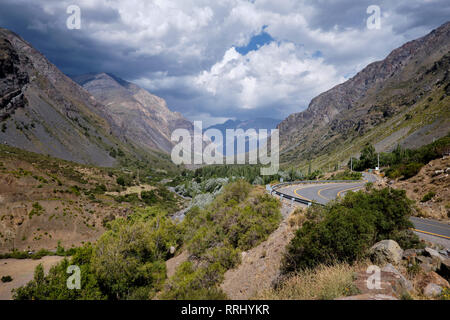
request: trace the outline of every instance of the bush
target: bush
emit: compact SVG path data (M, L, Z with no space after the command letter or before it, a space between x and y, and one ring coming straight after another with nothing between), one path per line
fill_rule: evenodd
M11 276L7 275L6 276L2 276L1 280L3 283L12 282L13 280L13 278Z
M434 191L431 191L429 192L423 196L423 199L422 197L421 202L425 202L429 201L436 195Z
M122 176L121 176L117 178L116 181L118 185L125 186L125 178Z
M240 250L247 250L257 245L266 239L278 226L281 220L280 205L279 201L266 194L262 187L253 187L242 179L226 186L221 194L205 209L194 208L189 211L181 225L184 235L184 241L192 259L198 263L194 264L190 262L179 267L176 273L167 286L163 295L163 299L218 299L226 297L217 287L223 279L223 274L240 263Z
M151 207L151 209L141 209L127 219L120 218L109 223L110 230L102 235L95 246L89 245L73 250L66 251L62 249L57 250L72 255L71 260L65 259L50 270L49 274L45 276L41 264L36 268L34 280L16 290L13 295L14 299L21 299L40 300L47 299L54 300L61 299L65 300L80 299L150 299L161 289L166 276L165 260L170 256L170 247L179 245L180 237L178 228L166 214ZM66 269L70 265L78 265L81 270L81 290L69 290L66 285L67 277Z
M223 281L223 275L226 270L218 263L216 263L203 267L196 268L192 262L187 261L181 264L178 268L172 280L167 287L161 298L169 300L223 300L227 298L225 294L218 286L217 284Z
M308 210L307 217L309 218L298 231L289 245L283 261L283 272L289 272L314 267L320 264L330 264L336 262L342 262L351 263L364 257L371 246L378 241L385 239L392 239L397 241L407 249L407 245L419 243L414 234L405 234L406 230L413 226L408 219L411 212L412 202L406 198L405 191L386 188L382 190L371 189L368 193L361 192L350 192L339 202L334 202L324 207L316 207Z

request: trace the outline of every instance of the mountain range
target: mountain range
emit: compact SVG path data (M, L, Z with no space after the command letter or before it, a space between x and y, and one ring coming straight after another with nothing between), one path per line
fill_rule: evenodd
M178 128L193 130L193 124L184 118L180 113L170 111L166 104L165 100L152 94L136 85L119 78L113 75L104 73L97 74L88 74L77 76L71 78L78 83L106 107L108 113L113 121L114 125L118 127L121 135L125 136L128 140L133 141L145 149L155 149L170 153L173 145L170 139L172 131Z
M105 73L84 75L73 77L80 85L64 74L31 45L16 34L0 27L0 141L5 144L31 151L85 164L104 166L113 166L117 164L117 153L136 159L145 158L170 165L167 154L171 149L170 133L175 128L193 129L193 125L179 114L169 110L164 100L131 83Z
M128 157L139 159L148 155L162 165L170 165L168 155L174 145L170 140L171 132L178 127L193 130L193 124L179 113L171 111L163 99L134 84L107 73L94 73L67 77L30 44L11 31L0 28L0 142L19 148L81 163L103 166L113 166L118 164L117 154L124 154ZM362 147L368 143L374 144L377 151L391 150L398 144L407 147L417 147L449 133L450 122L450 21L423 37L409 42L394 50L383 60L372 63L350 79L321 94L313 99L306 110L291 115L282 121L266 118L257 118L249 120L231 120L209 127L217 129L225 133L225 129L270 129L276 126L280 132L281 163L287 166L301 166L313 161L316 168L325 168L338 163L345 163L351 156L357 156Z
M243 129L244 131L250 129L256 129L254 130L265 129L269 130L271 129L275 129L281 121L276 119L268 118L254 118L256 119L244 120L228 120L225 122L220 124L216 124L209 127L205 130L212 129L216 129L220 130L224 135L227 129Z
M286 164L304 164L310 159L314 159L317 167L326 167L331 164L348 160L350 156L357 155L362 145L369 143L375 144L377 151L389 150L399 144L405 147L417 147L447 134L450 126L450 21L423 37L409 42L391 52L384 60L372 63L346 82L338 85L314 98L305 111L293 114L279 124L282 162Z

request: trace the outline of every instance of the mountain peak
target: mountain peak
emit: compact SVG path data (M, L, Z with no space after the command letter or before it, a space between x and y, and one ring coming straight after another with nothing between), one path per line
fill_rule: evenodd
M177 128L181 128L192 129L192 124L187 120L178 112L173 112L169 109L165 100L130 82L110 73L103 72L99 73L91 73L71 77L79 84L107 107L109 113L113 119L114 123L121 128L121 133L136 142L142 147L161 150L166 152L170 152L173 145L170 139L172 131Z

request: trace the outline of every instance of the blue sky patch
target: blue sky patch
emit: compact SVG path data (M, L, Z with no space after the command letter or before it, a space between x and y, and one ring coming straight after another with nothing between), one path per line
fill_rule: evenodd
M236 51L240 53L241 55L245 55L249 52L258 50L262 45L268 44L274 41L274 39L268 33L264 31L265 27L264 27L260 34L254 36L250 39L249 43L245 46L240 47L236 47Z

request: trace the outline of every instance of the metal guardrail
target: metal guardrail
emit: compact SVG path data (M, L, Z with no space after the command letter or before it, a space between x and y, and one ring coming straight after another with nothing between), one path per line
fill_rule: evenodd
M305 204L309 206L313 204L313 202L307 200L292 196L279 192L275 190L270 194L274 193L284 199L292 200L299 203Z
M299 203L305 204L309 206L313 204L323 205L323 204L316 202L309 201L305 199L300 198L293 196L277 191L277 189L283 186L289 185L302 184L312 184L335 183L352 183L363 182L363 180L303 180L301 181L284 182L273 186L272 185L270 194L274 193L284 199L292 200Z

